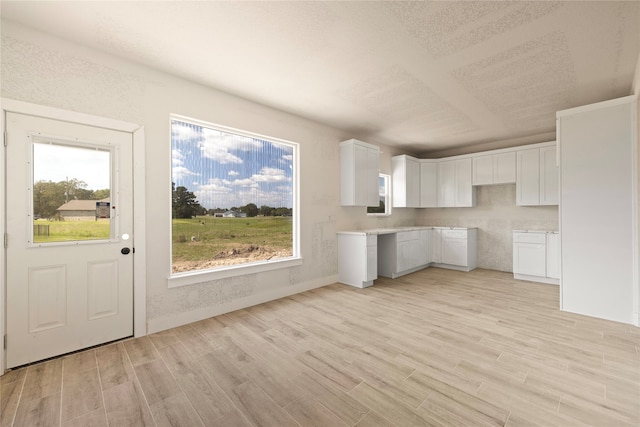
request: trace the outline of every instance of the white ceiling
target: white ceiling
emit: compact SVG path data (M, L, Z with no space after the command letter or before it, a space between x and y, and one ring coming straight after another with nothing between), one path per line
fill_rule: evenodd
M1 17L285 111L342 129L347 137L356 137L371 142L398 146L416 154L491 143L494 147L544 141L555 129L555 111L630 94L634 72L640 54L640 2L542 2L378 2L344 1L306 2L296 1L274 2L154 1L139 2L1 1Z

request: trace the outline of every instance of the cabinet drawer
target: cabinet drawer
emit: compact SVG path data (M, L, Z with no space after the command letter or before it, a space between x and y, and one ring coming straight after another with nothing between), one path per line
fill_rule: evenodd
M443 229L442 232L442 237L445 238L462 239L466 239L467 237L467 230L453 230Z
M546 244L546 233L513 233L513 243L527 243Z

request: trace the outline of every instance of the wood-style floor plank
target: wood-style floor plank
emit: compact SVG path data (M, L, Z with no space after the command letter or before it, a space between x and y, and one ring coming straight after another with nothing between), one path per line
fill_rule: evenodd
M396 279L379 278L373 287L362 289L336 284L165 331L13 370L0 377L0 427L19 426L233 426L244 427L267 426L542 426L640 426L640 328L558 311L558 286L514 280L511 274L479 269L469 273L431 268Z

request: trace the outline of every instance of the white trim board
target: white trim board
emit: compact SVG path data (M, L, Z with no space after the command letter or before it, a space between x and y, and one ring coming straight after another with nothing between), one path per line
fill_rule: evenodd
M131 133L133 138L133 162L136 166L133 171L134 186L133 190L134 194L145 195L145 143L144 128L136 124L122 121L40 105L4 98L0 98L1 119L0 126L3 136L6 132L5 125L6 112L11 112L87 125ZM134 246L135 250L134 263L134 337L142 336L147 334L146 316L146 272L145 247L146 243L145 224L145 197L134 197ZM4 338L6 332L5 318L6 298L6 253L4 244L0 244L0 314L0 332ZM5 151L3 148L0 152L0 200L5 200L5 188L7 180ZM3 237L6 232L6 209L0 209L0 233ZM3 345L0 349L0 375L4 374L6 363L6 350Z

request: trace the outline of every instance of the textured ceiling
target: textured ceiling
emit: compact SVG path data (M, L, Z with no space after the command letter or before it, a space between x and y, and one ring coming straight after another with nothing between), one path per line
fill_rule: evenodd
M346 137L355 137L371 142L399 146L418 155L460 147L505 146L546 140L555 130L555 111L630 94L640 50L640 1L568 2L338 2L274 2L152 1L141 2L3 1L0 8L3 18L307 118L342 129Z

